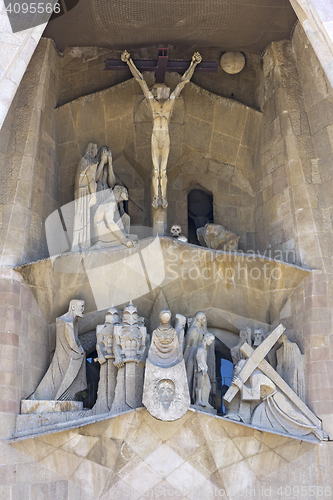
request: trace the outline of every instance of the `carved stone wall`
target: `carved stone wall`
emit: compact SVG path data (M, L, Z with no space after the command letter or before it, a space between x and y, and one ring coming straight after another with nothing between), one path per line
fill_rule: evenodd
M214 222L223 225L240 236L240 249L245 250L255 249L254 234L254 163L261 119L260 113L235 101L212 95L202 89L190 84L184 91L184 126L177 131L177 141L180 153L177 157L171 159L169 167L169 225L176 223L181 224L183 232L187 232L187 196L192 188L203 189L213 195Z
M0 243L1 265L17 265L44 257L48 255L46 244L44 223L47 216L59 206L60 196L56 142L56 133L54 113L58 94L58 57L52 42L44 39L38 45L17 92L0 133L0 154L1 214L2 222Z
M267 50L263 60L264 78L259 87L258 98L262 104L263 118L260 164L256 167L257 208L255 213L257 246L261 252L270 251L274 258L274 251L281 251L285 259L316 270L314 274L306 279L295 291L278 318L287 327L290 339L296 341L306 356L307 401L311 409L322 418L328 432L332 432L333 425L331 388L333 383L331 373L332 358L332 262L331 250L332 242L332 148L331 131L333 124L332 100L333 91L321 66L301 26L297 25L291 42L273 43Z
M193 186L198 185L211 192L214 198L214 218L216 223L224 224L231 230L241 235L241 249L254 249L254 162L261 117L260 113L233 100L214 95L190 83L184 90L181 98L177 100L173 117L170 124L170 134L171 146L167 172L169 180L168 187L168 227L176 222L181 224L183 232L187 233L187 194ZM129 211L132 224L149 225L151 210L149 181L152 169L151 148L152 118L148 106L137 83L131 80L105 90L78 99L57 109L56 113L58 121L62 187L64 204L73 200L75 170L88 142L93 141L99 145L108 144L114 157L114 168L118 183L121 179L129 190ZM167 76L167 83L173 89L180 77L173 74Z

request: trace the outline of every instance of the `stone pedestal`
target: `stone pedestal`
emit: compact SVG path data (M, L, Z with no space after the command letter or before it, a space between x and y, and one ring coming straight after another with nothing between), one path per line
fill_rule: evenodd
M152 209L152 223L155 234L157 234L160 236L165 236L167 233L167 210L166 208L158 207L157 209L153 208Z
M143 379L144 375L143 367L143 363L138 363L134 361L127 361L124 366L118 369L117 382L115 390L115 394L112 406L112 412L122 412L142 406Z
M112 404L114 398L117 374L117 369L114 365L114 356L110 356L106 355L106 363L101 364L100 373L100 378L98 386L97 400L93 410L97 413L102 413L107 412L111 410Z
M217 415L217 410L214 408L205 407L200 405L192 405L191 407L198 411L199 411L211 414L212 415Z

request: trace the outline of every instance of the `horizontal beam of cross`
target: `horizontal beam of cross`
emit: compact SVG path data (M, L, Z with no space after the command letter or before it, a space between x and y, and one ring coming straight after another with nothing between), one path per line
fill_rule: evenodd
M190 65L191 61L173 60L168 60L168 49L159 49L159 52L157 60L135 60L133 61L136 66L141 72L146 71L156 73L156 83L163 83L164 81L166 72L177 72L184 73ZM128 70L127 63L122 61L119 59L105 59L105 70L122 71ZM197 65L196 72L215 73L217 72L217 61L203 61Z

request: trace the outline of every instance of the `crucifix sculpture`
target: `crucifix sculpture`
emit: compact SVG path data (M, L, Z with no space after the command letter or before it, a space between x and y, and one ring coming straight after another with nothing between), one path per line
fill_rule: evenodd
M201 56L197 51L193 56L189 67L184 74L179 83L170 96L170 89L163 83L158 83L153 86L152 90L149 89L141 73L137 68L131 58L129 52L125 51L121 54L122 61L127 63L131 72L136 80L139 84L150 106L153 117L153 127L151 145L153 168L152 182L153 196L152 206L156 209L161 208L166 209L168 205L166 196L167 180L166 169L170 148L169 123L175 103L175 101L184 87L190 80L196 67L202 60Z

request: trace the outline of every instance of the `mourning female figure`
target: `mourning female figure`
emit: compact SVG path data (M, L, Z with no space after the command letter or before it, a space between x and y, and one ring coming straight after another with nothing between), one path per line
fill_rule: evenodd
M115 179L112 167L112 158L111 151L105 145L101 149L99 155L97 155L97 145L93 143L89 143L85 153L78 165L75 181L75 210L73 236L72 251L80 251L91 246L91 209L97 202L97 197L96 193L107 189L107 187L113 188L115 183ZM104 198L100 194L98 198Z

